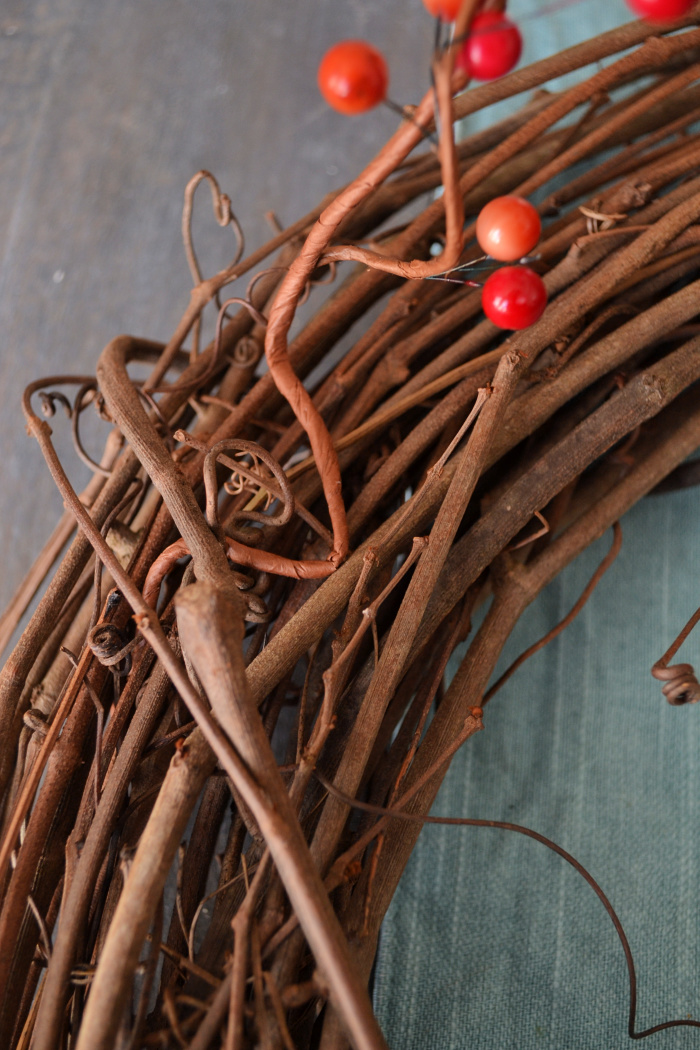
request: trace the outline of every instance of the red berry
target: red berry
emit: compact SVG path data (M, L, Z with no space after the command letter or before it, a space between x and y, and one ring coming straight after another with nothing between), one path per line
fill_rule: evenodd
M476 225L476 236L479 244L485 253L500 261L516 261L529 253L536 245L540 237L541 227L539 214L530 202L520 196L506 195L492 200L480 211Z
M326 102L333 108L346 115L359 114L374 107L386 97L388 82L388 73L386 63L381 53L364 41L350 40L338 43L328 50L321 61L318 72L318 86Z
M628 5L634 13L651 22L668 22L682 17L692 9L697 0L627 0Z
M486 315L494 324L503 329L520 330L528 327L536 322L541 316L547 304L547 293L542 279L533 271L526 266L502 267L492 273L486 281L482 290L482 306Z
M424 5L432 16L439 17L446 22L452 22L456 20L461 4L461 0L423 0Z
M512 70L519 60L522 48L522 39L518 27L500 12L488 11L477 14L472 21L469 34L457 56L456 65L473 78L486 81L500 77Z

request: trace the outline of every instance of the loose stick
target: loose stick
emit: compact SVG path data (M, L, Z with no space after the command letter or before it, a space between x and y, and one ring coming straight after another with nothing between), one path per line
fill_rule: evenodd
M116 981L118 995L103 993L104 968L98 966L76 1044L77 1050L107 1050L113 1046L113 1034L126 998L125 976L130 984L150 922L169 870L172 858L184 832L190 812L213 765L211 749L203 738L192 735L172 760L167 776L130 867L127 882L114 915L100 960L113 959L118 962L119 977ZM56 1028L37 1029L37 1048L53 1046ZM108 973L105 979L114 986L116 976Z
M167 674L161 667L150 678L109 775L104 785L100 804L87 833L69 889L64 898L59 924L43 989L35 1036L36 1046L51 1045L58 1021L64 1010L70 972L76 961L76 950L83 931L95 881L141 751L151 736L169 685ZM207 776L211 772L214 762L211 756L208 764L202 767Z
M224 554L217 539L207 526L191 488L177 468L152 423L148 417L126 371L126 364L135 352L134 340L129 337L118 337L104 349L97 366L97 376L100 388L112 416L168 505L169 510L194 559L196 574L201 578L217 579L235 595L233 599L240 611L242 603L228 572Z

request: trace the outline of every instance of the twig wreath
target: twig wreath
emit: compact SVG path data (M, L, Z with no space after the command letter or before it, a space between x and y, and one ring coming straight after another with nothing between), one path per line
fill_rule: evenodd
M378 1050L385 1045L367 990L380 924L452 757L482 727L485 707L505 679L488 688L502 646L534 597L582 551L612 527L613 547L570 614L506 673L559 633L576 615L620 549L622 514L662 482L672 486L684 459L700 445L698 296L700 247L699 31L693 10L665 25L638 21L469 90L465 44L503 25L499 5L442 2L433 13L456 22L450 31L439 21L429 90L364 172L320 207L246 257L241 226L214 174L199 171L186 187L182 230L194 287L182 319L167 345L121 335L104 348L93 376L50 376L25 391L24 414L65 502L66 512L0 625L4 647L65 544L70 543L0 676L0 779L4 817L0 856L0 1045L14 1048L268 1047ZM235 230L238 251L229 266L211 278L202 275L190 232L195 192L201 181L210 186L215 222ZM540 91L513 117L456 145L454 120L606 57L609 64L562 92ZM635 1038L690 1021L670 1021L637 1033L635 968L621 925L601 888L568 853L533 830L469 818L456 821L510 828L547 844L582 873L609 911L625 949L632 991L628 1033ZM672 704L699 700L700 688L689 664L668 666L698 614L652 670ZM499 256L501 229L474 223L485 205L503 197L534 226ZM86 490L77 494L51 442L66 415L78 455L95 472ZM349 327L381 300L381 311L313 389L303 381ZM101 458L84 448L79 419L91 407L110 429ZM317 311L291 343L288 335L299 304L309 293L320 300ZM214 339L202 349L202 315L212 301L219 312ZM447 659L469 638L459 672L444 686ZM427 194L424 210L396 226L393 215ZM133 361L153 364L147 380L136 383L128 372ZM173 914L163 902L172 865L177 869ZM224 289L247 274L247 291L223 300ZM471 614L484 602L489 611L472 637ZM537 301L521 300L523 271Z

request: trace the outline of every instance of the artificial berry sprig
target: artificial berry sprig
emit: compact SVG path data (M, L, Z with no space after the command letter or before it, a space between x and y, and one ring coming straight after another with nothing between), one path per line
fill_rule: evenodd
M477 219L476 236L483 251L498 261L514 262L528 255L539 241L541 230L539 213L530 202L519 196L507 195L494 199L482 208ZM482 292L482 306L487 317L499 327L512 330L527 328L541 317L547 302L547 293L542 279L530 268L522 265L503 267L493 272L485 282Z
M317 76L319 90L330 107L343 114L351 116L361 114L381 104L416 124L424 138L434 144L433 136L416 122L411 110L402 106L387 96L389 79L387 65L382 53L364 40L346 40L338 43L328 50L321 61Z
M349 537L338 458L327 428L310 395L294 372L288 353L288 334L301 296L313 271L321 260L355 260L380 270L410 278L428 277L459 263L464 241L464 215L462 195L459 191L459 168L453 136L453 95L465 86L465 75L454 69L455 48L451 45L436 55L433 70L434 86L416 107L413 121L405 121L364 171L325 208L310 231L302 249L282 280L269 313L265 342L265 351L271 375L306 430L319 471L331 521L334 545L327 559L336 567L342 562L349 550ZM330 246L334 234L348 214L394 171L416 145L436 115L436 104L440 119L439 154L444 185L445 247L439 259L407 261L352 246ZM476 0L462 0L454 32L465 32Z
M501 329L520 330L534 324L541 316L547 303L547 292L542 279L532 270L525 265L503 267L493 272L482 286L479 282L467 279L458 280L450 275L470 270L477 263L483 263L483 258L454 268L438 277L443 280L451 281L471 287L482 287L482 307L488 318ZM481 209L476 224L477 241L488 259L510 262L524 261L538 242L541 231L540 217L536 209L526 199L513 195L495 198Z
M465 76L457 71L453 77L453 52L449 48L437 56L433 69L434 87L416 109L411 120L422 137L431 119L435 117L440 129L438 152L444 189L445 225L445 246L440 256L429 260L415 259L409 262L377 251L353 245L340 245L327 248L322 257L324 261L355 261L400 277L420 279L435 275L459 264L463 246L464 213L462 196L459 191L459 169L454 141L452 107L453 93L464 85ZM353 204L369 192L373 184L358 179L347 199L353 198ZM380 155L383 159L395 156L397 165L402 158L392 140ZM334 212L350 207L340 195L333 205ZM404 134L400 129L396 142L403 140ZM323 232L327 233L331 226L324 223Z

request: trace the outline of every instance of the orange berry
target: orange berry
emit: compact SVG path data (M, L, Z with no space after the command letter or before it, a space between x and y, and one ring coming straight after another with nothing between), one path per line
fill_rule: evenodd
M456 20L461 4L461 0L423 0L424 5L430 14L435 17L439 17L446 22L452 22Z
M329 49L324 56L318 69L318 86L326 102L333 108L346 115L353 115L368 111L386 98L388 83L388 73L386 63L382 54L368 43L358 40L341 41Z
M476 226L476 235L479 245L486 254L500 261L516 261L527 255L535 246L540 238L541 226L539 214L532 204L524 198L512 194L495 198L482 208L478 216Z

